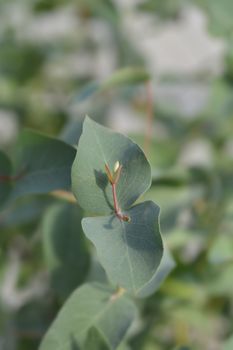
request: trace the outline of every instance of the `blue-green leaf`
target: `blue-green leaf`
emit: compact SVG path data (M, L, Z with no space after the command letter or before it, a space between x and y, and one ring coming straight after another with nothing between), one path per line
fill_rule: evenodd
M54 205L47 211L42 223L43 243L47 265L50 271L53 288L56 290L57 294L63 298L67 297L72 291L84 281L89 268L89 255L82 231L81 224L82 213L80 209L75 205L67 203L60 203Z
M94 122L90 118L86 117L83 128L83 133L80 139L76 157L72 169L72 189L81 207L90 213L101 214L110 214L113 210L113 200L111 187L106 174L105 165L106 163L113 171L114 165L117 161L123 166L121 176L117 188L117 193L119 204L122 209L126 209L130 207L140 195L146 191L151 183L151 171L150 166L142 150L132 141L125 136L114 132Z
M61 310L45 336L40 346L39 350L56 350L60 349L65 350L83 349L87 350L84 344L88 344L88 336L93 335L93 327L102 337L102 343L109 346L110 349L116 349L124 337L128 329L136 315L136 309L133 303L123 295L116 295L113 289L100 285L94 284L86 284L76 290L67 301Z
M75 155L75 149L62 141L40 134L30 130L24 130L20 136L16 147L15 164L15 172L17 175L14 188L10 197L10 200L14 200L18 197L29 194L34 194L45 193L59 189L70 190L71 181L70 174L71 168Z
M87 218L83 219L82 224L84 231L87 236L95 245L100 261L107 273L110 280L115 284L125 288L136 295L143 294L143 290L146 285L154 276L160 264L163 253L163 247L158 224L159 207L150 201L136 205L124 213L130 217L130 222L124 222L114 215L110 216Z

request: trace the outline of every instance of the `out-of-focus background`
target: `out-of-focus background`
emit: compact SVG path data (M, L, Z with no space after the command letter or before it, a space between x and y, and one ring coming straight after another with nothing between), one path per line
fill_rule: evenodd
M97 121L129 136L143 147L147 136L148 157L152 165L153 185L144 197L153 200L161 206L161 227L163 235L176 261L176 267L155 295L140 303L141 315L129 334L128 345L131 350L169 350L185 342L191 349L220 350L232 350L233 344L230 339L233 329L233 85L233 0L20 0L0 0L0 149L10 155L21 129L28 127L75 144L80 133L83 118L86 113ZM61 305L60 299L50 291L41 238L41 224L52 201L51 196L29 196L11 205L0 213L0 350L19 350L36 349L42 336ZM125 82L98 94L98 86L111 77L115 72L125 68L125 73L144 68L150 76L150 92L153 96L154 119L148 135L148 85L143 82Z

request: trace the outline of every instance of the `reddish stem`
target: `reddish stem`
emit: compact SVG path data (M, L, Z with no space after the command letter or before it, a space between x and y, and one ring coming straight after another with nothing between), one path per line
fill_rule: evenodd
M5 181L11 181L11 177L6 175L0 175L0 181L4 182Z
M0 181L4 182L7 181L11 182L12 181L16 181L20 179L24 174L24 171L14 176L6 175L0 175Z
M122 215L120 210L117 198L116 187L116 183L113 183L112 186L112 192L113 196L114 208L116 215L120 218L121 218L121 214Z
M120 165L115 176L113 176L108 165L106 164L105 163L105 167L109 182L111 183L112 189L113 200L114 206L114 210L117 217L121 220L126 221L130 221L130 218L122 213L118 203L116 188L116 186L119 180L121 171L122 169L122 165Z

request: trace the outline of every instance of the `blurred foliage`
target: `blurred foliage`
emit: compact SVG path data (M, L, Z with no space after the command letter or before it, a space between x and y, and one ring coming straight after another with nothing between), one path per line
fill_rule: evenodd
M145 55L130 40L123 30L126 12L115 1L79 0L7 0L0 0L0 130L0 172L0 348L7 350L24 350L35 349L68 295L84 281L105 281L105 276L80 228L81 210L72 204L66 204L50 194L27 195L9 203L8 196L17 183L17 172L13 173L11 163L14 159L18 136L25 127L30 127L37 136L31 140L36 143L37 137L45 137L52 144L48 151L36 147L41 166L49 167L51 158L62 159L62 142L53 139L59 139L70 145L77 145L82 128L83 116L88 114L100 123L118 125L113 107L124 106L124 120L128 121L126 130L135 141L144 146L146 125L145 116L147 110L145 84L148 75L154 77ZM191 118L185 115L170 100L160 101L155 94L154 109L154 126L148 157L152 166L153 185L143 198L153 200L161 206L161 227L166 242L176 261L176 267L156 293L147 299L136 301L140 314L121 348L138 350L231 349L233 329L233 236L233 49L232 30L233 2L229 0L154 0L138 1L136 6L136 13L150 16L150 20L161 23L174 23L179 20L183 8L191 3L200 8L206 14L209 33L212 37L218 36L225 42L224 65L221 73L210 77L203 75L157 78L153 80L155 90L158 83L175 84L185 82L192 86L199 82L208 86L209 95L204 106ZM72 244L79 246L78 260L73 259ZM60 181L58 174L53 174L50 191L57 188L52 185ZM199 155L205 161L197 161L195 157L195 147L199 147ZM66 247L62 227L71 240ZM64 246L67 256L59 256L60 245ZM68 231L72 223L76 223L77 233ZM59 246L53 244L53 238L55 234L59 237ZM45 235L48 226L52 226L51 237ZM65 269L58 282L56 272ZM129 118L126 111L137 116L137 120ZM64 146L71 151L70 162L73 158L73 147ZM36 163L33 154L28 156L32 164ZM69 179L65 179L65 188L69 189ZM113 72L121 67L120 76ZM133 124L139 121L140 127L136 129ZM66 206L73 206L68 215ZM40 136L39 131L52 137ZM57 282L63 285L57 291ZM73 273L68 276L67 267ZM140 69L139 76L133 74ZM54 224L56 215L60 219Z
M167 0L162 2L158 0L145 0L147 1L142 1L138 6L138 10L153 13L157 16L162 18L163 19L167 19L176 18L179 14L182 5L184 4L185 0Z

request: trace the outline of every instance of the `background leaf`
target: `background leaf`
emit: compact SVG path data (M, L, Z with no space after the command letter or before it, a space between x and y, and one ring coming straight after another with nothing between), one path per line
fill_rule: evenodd
M58 203L49 208L43 220L42 227L44 251L47 263L51 273L52 285L56 291L57 294L63 298L67 297L73 290L82 283L89 269L89 255L82 231L81 225L82 211L75 205L64 203Z
M16 148L15 171L18 176L18 179L15 184L10 200L13 200L20 196L31 194L46 193L58 189L70 189L70 171L73 160L75 156L75 149L62 141L40 134L30 130L24 130L20 136Z
M79 141L79 139L82 133L82 129L84 117L79 120L72 120L68 123L65 126L60 135L60 139L67 143L71 145L77 145Z
M34 222L40 219L43 213L50 204L54 203L54 199L50 196L43 195L39 196L31 196L26 198L20 198L16 201L2 213L0 223L0 229L6 229L6 228L26 225L29 223Z
M86 341L89 331L95 327L98 332L102 335L106 343L109 344L110 349L116 349L124 337L136 314L136 309L133 303L124 296L115 297L112 289L95 284L85 284L74 292L65 304L45 336L39 349L42 350L56 350L60 348L63 350L72 350L82 348Z

